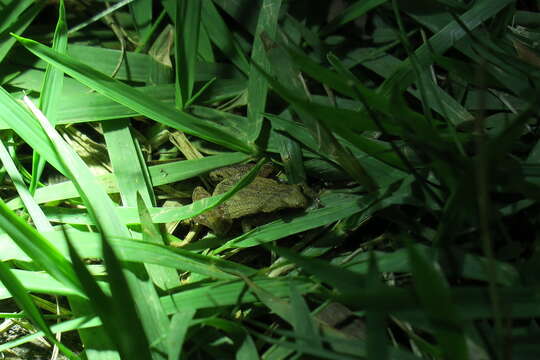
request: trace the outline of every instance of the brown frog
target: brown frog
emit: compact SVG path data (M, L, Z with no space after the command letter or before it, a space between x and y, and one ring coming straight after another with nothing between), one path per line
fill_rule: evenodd
M269 178L273 171L272 166L263 166L253 181L229 199L215 208L197 216L194 220L198 223L202 224L221 235L225 234L230 230L233 220L256 214L269 214L283 209L294 208L305 208L309 202L297 185L282 184L273 179ZM225 167L211 172L210 177L214 182L218 182L212 194L217 195L224 193L231 189L254 165L249 164ZM211 196L203 187L196 187L192 196L194 201Z

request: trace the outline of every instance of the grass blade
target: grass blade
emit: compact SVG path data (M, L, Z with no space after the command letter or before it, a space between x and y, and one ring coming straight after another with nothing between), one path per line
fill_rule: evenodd
M76 61L72 58L58 53L32 40L13 35L20 43L37 56L57 67L87 86L136 111L163 124L232 149L249 153L252 152L251 147L247 145L245 140L239 139L233 134L227 132L223 127L207 121L202 121L186 113L178 111L172 107L148 97L143 96L140 92L104 74L99 72L84 64Z
M281 4L281 0L263 0L260 9L252 48L251 59L251 64L248 82L248 105L249 135L248 142L253 143L258 137L261 130L263 119L263 113L265 110L267 98L268 84L264 74L270 72L271 65L267 58L264 41L262 35L264 32L264 36L273 39L276 33L278 16Z
M52 122L53 127L56 123L58 104L58 100L62 91L64 74L61 70L53 68L51 65L47 65L42 87L38 106L42 111ZM65 17L65 10L63 0L59 4L59 13L54 35L52 48L60 53L65 54L67 50L68 39L67 34L67 25ZM32 167L32 178L29 187L30 193L34 193L44 168L45 164L45 159L41 158L37 152L34 152Z
M179 109L184 109L192 99L195 76L195 67L198 50L199 35L201 19L201 0L176 2L175 40L175 57L176 77L175 81L176 89L176 104Z

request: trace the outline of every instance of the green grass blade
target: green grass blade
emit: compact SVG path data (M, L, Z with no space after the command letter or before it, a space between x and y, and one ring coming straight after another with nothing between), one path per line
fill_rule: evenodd
M79 357L65 346L61 343L57 341L54 335L28 292L11 272L8 266L2 262L0 262L0 279L4 285L8 288L10 292L27 317L31 320L33 324L45 334L50 341L56 344L69 359L79 359Z
M0 118L23 139L26 143L31 144L32 148L39 149L40 155L46 158L46 160L58 170L65 174L65 170L57 155L53 150L52 145L45 133L38 125L36 121L5 89L0 87Z
M11 1L9 5L1 10L3 15L4 15L0 21L0 28L2 29L0 32L0 62L2 62L15 44L15 40L10 35L9 33L22 34L44 7L45 3L43 2L36 2L32 0L24 0L20 1Z
M251 64L248 82L248 112L249 128L248 132L249 136L248 143L253 143L258 137L261 130L263 119L263 114L265 110L267 99L268 85L265 74L271 72L271 65L266 55L265 44L262 35L264 32L264 37L274 38L277 30L277 24L281 0L263 0L260 9L252 48L251 59Z
M80 329L91 327L95 327L101 325L100 320L96 317L81 317L52 325L50 328L53 333L65 332ZM38 331L28 335L20 337L15 340L0 345L0 351L4 351L14 347L19 346L36 339L45 335L43 331Z
M254 342L252 337L248 334L247 333L243 340L241 347L240 345L236 354L236 359L239 360L248 360L255 359L259 357L257 348L255 342Z
M260 300L251 292L246 292L246 286L244 281L237 280L235 281L224 281L208 283L203 282L193 284L189 289L170 295L161 298L162 304L169 314L174 313L180 310L212 308L235 305L239 303L247 304ZM314 284L310 281L303 278L289 279L288 280L282 279L254 278L252 281L254 285L277 298L289 296L291 284L295 286L301 294L308 292Z
M67 56L58 53L32 40L13 35L29 50L37 56L57 67L87 86L136 111L150 118L163 124L232 149L250 153L251 149L243 139L239 139L233 134L226 131L223 127L207 121L202 121L186 113L178 111L172 107L145 96L136 90Z
M112 239L113 246L118 249L117 254L122 261L138 263L154 264L197 274L214 279L232 279L237 278L233 274L243 274L250 277L256 273L255 269L238 263L198 253L190 250L141 241L142 237L138 232L133 234L137 240L127 239ZM102 258L100 234L70 228L66 230L65 236L79 240L73 243L78 252L92 258ZM12 260L30 261L27 255L14 244L4 245L0 259L4 261ZM39 289L40 282L47 285L46 289L58 288L59 293L66 293L70 295L77 295L76 291L64 285L59 286L57 282L50 283L34 273L38 282L29 282L34 279L23 279L26 284L30 284L33 289ZM46 238L64 254L69 255L64 234L57 232L46 232ZM7 242L8 238L6 235L0 238L3 242Z
M226 153L207 157L202 159L181 161L151 166L149 169L149 173L152 184L156 186L173 183L179 181L185 180L205 173L217 168L234 164L247 160L249 156L242 153ZM78 197L80 196L74 184L70 181L51 185L42 188L38 188L34 197L36 202L41 203ZM100 176L96 179L101 186L109 193L114 193L119 191L114 174L106 174ZM23 206L19 199L14 199L8 203L11 209L16 209Z
M157 287L165 291L180 286L179 276L176 270L155 264L145 264L147 271L153 282ZM163 236L160 232L158 227L152 223L150 215L140 194L137 198L137 203L141 224L141 228L144 241L159 244L165 244Z
M299 347L302 348L321 349L323 348L321 340L317 331L313 317L309 310L309 308L305 301L295 287L291 287L291 293L292 323L295 333L297 336L296 341Z
M151 31L152 27L153 12L152 11L152 0L139 0L129 4L131 15L133 19L133 22L137 30L140 39L147 37Z
M51 65L47 65L39 102L38 106L42 111L52 122L53 126L56 122L58 107L58 99L62 91L64 74L61 70L53 68ZM52 48L60 53L65 54L67 50L68 37L67 36L67 25L65 15L64 3L63 0L59 2L59 13L54 35ZM37 152L34 152L32 167L32 178L29 187L30 193L34 193L44 168L45 164L45 159L41 158Z
M416 291L422 304L425 308L434 328L435 335L444 357L450 357L454 359L469 359L466 341L457 307L453 303L448 284L439 271L432 265L410 244L408 243L409 259Z
M310 130L313 138L317 140L318 152L324 152L346 170L350 176L369 190L375 190L376 184L362 166L358 159L352 157L348 149L342 146L337 140L332 132L323 124L315 118L301 106L298 106L299 102L297 102L300 86L296 84L292 87L295 91L294 95L283 85L284 81L290 82L290 79L278 81L269 76L264 70L259 69L275 91L286 100L290 102L292 106L299 115L306 128ZM283 49L274 45L270 51L269 56L273 61L273 66L275 67L277 59L286 59L287 57ZM297 79L296 83L300 82Z
M95 180L89 169L75 152L67 144L38 109L25 96L25 103L30 107L53 142L56 150L62 157L70 177L76 186L80 195L99 228L104 239L121 238L127 239L131 237L127 228L120 223L114 212L114 206L111 200ZM148 278L142 265L129 263L124 263L124 273L137 306L137 312L143 323L147 338L150 343L155 343L156 349L153 355L157 358L160 351L165 351L163 344L158 344L158 338L168 327L168 321L159 303L156 290Z
M374 358L384 360L388 359L388 349L386 329L387 329L386 319L386 315L384 312L373 309L366 310L366 331L367 339L366 343L367 355L368 358ZM367 291L371 291L376 292L378 288L382 285L379 279L380 274L375 257L372 252L370 252L369 271L366 281Z
M12 273L27 290L37 293L46 294L65 296L76 296L80 297L81 293L68 286L64 285L50 275L44 272L29 271L25 270L13 269ZM12 297L4 287L0 287L0 298L5 299ZM30 259L26 256L18 256L12 257L7 255L3 261L15 259L22 259L22 261L27 261ZM18 252L22 252L19 248Z
M4 201L0 201L0 226L21 249L39 266L45 270L64 285L69 286L76 290L80 290L80 285L73 271L69 262L51 243L32 227L6 207Z
M175 65L176 69L175 73L176 77L175 81L176 89L176 106L180 109L184 109L192 98L195 79L195 67L198 50L198 46L201 17L201 0L176 2L175 40Z
M133 207L137 206L137 194L141 194L148 205L155 205L155 198L148 173L148 170L140 152L140 148L130 129L130 122L125 119L118 119L118 120L103 122L102 129L107 146L107 150L113 171L115 177L119 188L123 206L129 206Z
M249 63L240 46L214 5L212 1L202 1L202 21L210 39L241 72L245 74L249 74Z
M42 210L37 204L26 186L22 176L16 166L2 140L0 140L0 159L11 179L33 222L39 231L51 231L52 227Z
M180 311L174 314L171 319L171 325L168 337L168 347L169 353L168 360L178 360L182 359L182 348L184 344L185 337L190 325L190 323L193 318L195 314L195 309L185 309L187 310Z
M440 55L452 47L467 34L457 21L451 21L442 29L434 35L424 44L418 48L415 52L421 71L433 62L433 55ZM474 3L472 7L462 15L460 17L461 21L467 26L469 30L473 30L484 22L492 17L508 5L514 1L510 0L483 0ZM394 88L406 89L415 80L414 73L409 58L401 63L401 65L379 88L378 93L389 95Z
M329 204L324 208L311 211L306 214L301 216L284 218L265 225L261 226L235 238L230 240L214 251L215 255L229 248L242 248L255 246L280 239L310 229L326 225L365 210L369 207L369 200L354 197L342 197L340 203Z
M136 312L135 306L127 288L126 280L123 278L119 263L110 265L112 249L108 246L106 241L101 242L104 247L103 252L107 258L109 274L109 282L114 290L112 290L112 297L108 297L100 288L86 267L70 241L68 239L69 252L76 271L83 285L91 300L92 306L100 317L104 325L104 329L116 345L119 352L123 358L131 358L152 359L149 349L148 343ZM129 333L122 329L130 329Z
M360 17L365 14L369 11L387 2L387 0L357 0L356 2L349 6L345 9L338 15L326 26L321 30L321 36L327 35L342 26Z

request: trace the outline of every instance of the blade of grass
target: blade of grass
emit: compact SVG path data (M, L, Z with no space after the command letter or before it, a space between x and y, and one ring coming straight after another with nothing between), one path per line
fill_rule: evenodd
M345 9L339 14L332 19L330 23L321 29L320 36L323 37L329 34L337 29L342 26L358 18L365 14L371 10L385 3L388 0L368 0L366 1L357 1Z
M51 65L47 65L42 87L38 106L42 111L52 122L53 127L56 123L57 111L59 103L57 99L59 98L62 91L64 74L61 70L53 68ZM64 2L61 0L59 4L59 10L58 19L53 38L53 43L52 48L60 53L65 54L67 50L68 37L67 36L67 25L65 15ZM34 152L32 162L32 176L29 188L30 193L34 194L45 165L45 159L40 157L38 152Z
M144 334L143 328L136 311L135 305L130 294L119 263L117 262L111 266L112 249L108 246L107 242L103 239L104 253L108 267L109 275L109 282L111 285L112 297L108 297L100 288L90 273L85 266L82 260L74 248L70 240L67 241L71 258L75 269L86 291L89 295L93 307L103 323L104 329L115 344L122 358L152 359L147 339ZM125 329L131 330L127 333Z
M386 314L384 312L372 309L366 311L366 331L367 339L366 343L367 357L384 360L388 359L388 348L386 331L387 327L386 320ZM366 290L376 292L378 288L382 285L379 279L380 274L374 254L370 251L369 264L369 272L366 281Z
M108 15L111 14L118 9L134 1L135 0L120 0L112 6L107 8L89 19L78 25L70 29L68 33L71 34L76 32L95 22Z
M226 147L249 153L253 151L244 139L238 139L234 134L230 133L220 126L207 121L202 121L186 113L178 111L172 107L148 97L127 85L122 83L79 62L70 57L60 54L32 40L23 38L13 34L20 43L37 56L57 67L87 86L140 113L163 124Z
M296 341L300 349L301 348L321 349L323 348L321 340L317 331L313 317L306 302L295 287L291 286L291 300L290 304L292 309L292 323L295 333L297 336Z
M409 241L407 246L409 254L409 259L416 291L423 306L434 327L435 336L444 356L442 357L450 357L454 359L469 359L466 341L458 310L452 300L449 286L446 280L440 273L440 271L431 264L421 255L416 250Z
M197 274L213 279L236 279L231 273L240 273L249 276L255 275L256 269L230 261L206 255L199 254L190 250L141 241L142 235L138 233L133 233L136 240L128 239L112 239L111 241L116 248L120 249L117 253L119 258L123 261L130 262L154 264ZM68 251L66 243L65 236L75 239L80 239L73 244L78 252L92 258L102 258L100 234L78 230L72 228L66 230L65 234L54 232L43 233L49 241L58 248L61 253L68 255ZM40 289L53 289L60 294L77 295L77 292L66 285L58 285L58 282L41 278L42 274L31 273L34 278L20 277L23 282L37 291L41 283L48 287ZM19 248L12 244L6 244L0 257L1 261L14 260L29 261L28 257ZM4 243L8 236L4 235L0 238Z
M154 284L159 288L164 291L175 288L181 285L177 271L171 268L153 264L145 264L146 269ZM149 212L140 194L137 197L137 206L139 211L143 241L159 244L165 244L164 237L160 232L158 227L152 223ZM171 327L173 326L171 322Z
M138 0L129 4L130 12L135 26L139 35L139 39L145 38L151 33L152 27L153 12L152 11L152 0Z
M46 4L43 2L36 2L32 0L23 0L21 1L10 1L9 6L2 9L2 19L0 19L0 28L2 29L0 33L0 62L2 62L15 44L15 40L10 35L9 33L22 34L40 12ZM28 9L31 5L32 7Z
M217 307L251 303L260 300L251 292L245 292L245 282L241 280L232 281L228 280L206 284L205 282L192 284L189 289L170 295L161 298L162 304L168 313L174 313L180 310L193 309L215 308ZM295 286L301 294L308 292L313 287L314 283L305 279L281 279L253 278L252 282L267 293L271 294L275 297L285 297L289 295L290 288L291 284Z
M0 159L11 179L24 205L37 229L40 231L51 231L52 227L42 210L37 204L25 184L23 178L12 159L2 140L0 140Z
M259 136L262 127L263 117L267 101L268 85L266 78L264 74L271 72L271 65L267 57L263 38L261 34L273 40L277 30L277 24L281 0L263 0L260 4L260 9L252 48L251 59L251 65L249 73L248 86L248 109L247 109L249 125L248 132L249 135L248 142L253 144Z
M241 360L246 360L255 359L259 357L257 347L252 337L248 334L246 334L236 354L236 359Z
M44 272L31 271L27 270L11 269L12 273L27 290L27 292L65 296L81 296L79 292L75 291L73 288L64 285L50 275ZM0 287L0 297L3 299L11 298L12 296L4 287ZM26 261L30 260L29 258L23 259L25 256L21 257L14 257ZM2 261L10 260L8 255ZM21 252L23 251L19 250L17 251Z
M318 146L318 150L327 154L342 167L354 179L369 190L376 190L376 184L356 158L351 156L350 152L340 144L326 126L310 113L305 111L305 109L298 105L297 99L307 99L310 95L298 77L301 74L290 74L296 72L288 55L283 48L275 43L271 39L265 38L267 54L272 64L273 70L279 79L274 79L264 70L260 68L258 69L278 94L291 103L292 106L300 116L301 120L317 142ZM291 87L294 95L293 97L283 84L291 82L291 75L294 80ZM254 63L254 66L258 67L258 65Z
M175 23L175 65L176 71L175 86L176 90L175 92L176 106L183 111L192 98L195 79L195 67L198 50L198 46L201 17L201 0L193 0L191 1L176 2Z
M95 327L102 325L98 317L87 317L81 317L70 320L56 324L52 325L50 328L53 333L57 333L70 331L79 329ZM39 330L31 334L17 338L17 339L6 343L0 344L0 351L4 351L24 344L46 335L43 331Z
M72 179L91 215L95 219L96 223L102 234L104 241L113 238L123 238L127 239L131 237L127 228L119 222L118 218L114 214L114 207L111 200L95 180L89 169L75 152L61 137L35 105L26 97L25 102L36 116L54 144L55 149L61 156L68 172L68 177ZM160 359L159 354L165 351L164 344L159 342L160 335L168 329L168 320L159 302L156 290L148 278L144 268L141 264L124 263L124 273L137 306L137 312L141 319L148 341L155 346L153 354L154 359Z
M107 150L115 178L117 182L123 206L129 206L133 207L137 206L137 194L141 194L148 205L156 205L155 198L147 168L142 157L141 151L137 141L132 135L130 128L130 122L126 119L116 119L118 120L103 122L102 125L103 134L107 145Z
M52 149L52 145L44 132L38 125L35 119L18 103L15 100L4 88L0 87L0 118L23 139L26 143L31 144L33 149L39 149L40 155L46 158L49 163L62 173L65 174L65 170L57 155Z
M240 153L223 153L225 154L216 155L197 160L187 160L151 166L149 172L151 181L154 186L164 185L188 179L205 173L217 168L245 161L249 158L246 154ZM34 197L36 202L41 203L78 197L80 196L75 186L71 180L66 182L50 185L42 188L38 188ZM112 193L119 191L114 174L106 174L100 176L96 179L100 185L104 187L107 192ZM16 209L23 206L19 199L14 199L8 203L11 209Z
M71 287L78 292L81 289L80 284L75 275L68 260L45 238L32 227L10 210L3 201L0 200L0 226L4 232L8 234L13 241L40 267L46 271L65 286Z
M193 318L195 314L195 309L185 309L187 310L180 311L174 314L171 319L171 325L169 335L167 340L168 344L169 354L168 360L182 360L182 349L190 323Z
M13 274L8 266L2 262L0 262L0 279L12 295L17 303L24 312L25 314L39 330L43 331L46 337L52 342L70 359L80 359L77 355L64 345L57 340L43 317L43 316L33 301L30 295Z
M433 55L440 55L455 45L461 39L467 34L457 21L451 21L435 34L424 44L414 51L417 58L420 69L422 70L433 62ZM505 7L512 3L512 0L483 0L474 3L465 13L460 16L461 21L471 30L476 28L488 19L492 17ZM377 92L381 94L389 95L394 88L405 89L410 86L415 79L413 70L409 58L401 63L401 65L391 76L387 78L379 88Z
M225 55L242 73L247 74L249 73L249 63L241 48L216 8L212 1L202 1L202 19L204 27L208 33L208 35L212 41Z

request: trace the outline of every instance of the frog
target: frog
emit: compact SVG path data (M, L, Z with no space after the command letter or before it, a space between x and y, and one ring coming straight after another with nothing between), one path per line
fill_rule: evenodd
M285 209L294 209L307 208L308 200L298 185L287 184L281 183L270 177L275 170L273 166L265 164L251 183L240 190L229 199L218 206L196 217L195 222L204 225L218 235L226 235L231 228L234 220L263 214L267 216ZM211 194L200 186L195 188L192 195L193 201L225 193L237 184L240 179L255 165L252 164L243 164L220 168L209 173L210 179L217 184Z

